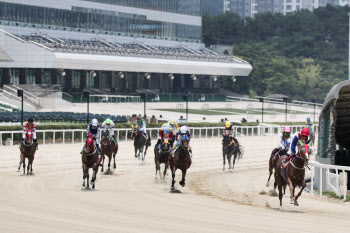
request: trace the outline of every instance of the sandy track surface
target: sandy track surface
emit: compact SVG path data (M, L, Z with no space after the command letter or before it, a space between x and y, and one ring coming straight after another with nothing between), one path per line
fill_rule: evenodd
M348 219L350 212L350 205L341 201L316 197L304 192L299 200L299 208L288 204L289 190L284 200L284 212L277 210L279 203L277 197L259 194L269 193L270 189L265 187L268 173L267 166L267 159L276 141L275 137L248 137L239 139L245 148L244 158L236 164L234 173L222 173L221 139L193 139L194 158L192 166L187 174L186 187L179 186L180 172L177 173L177 187L181 193L170 193L170 178L163 181L154 179L153 151L149 149L145 166L133 157L132 142L121 142L117 158L117 168L112 176L99 173L96 183L96 191L81 190L82 178L80 151L82 145L52 145L40 146L33 165L34 175L24 176L16 172L19 158L18 147L2 147L0 170L0 232L161 232L293 232L297 231L312 232L346 232L350 226Z

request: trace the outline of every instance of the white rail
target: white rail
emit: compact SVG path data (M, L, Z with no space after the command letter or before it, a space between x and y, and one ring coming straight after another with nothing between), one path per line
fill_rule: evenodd
M86 129L64 129L62 130L36 130L38 139L42 141L38 143L43 144L54 144L58 143L57 140L61 139L60 143L84 143L84 136L86 133ZM283 126L236 126L235 129L235 133L234 133L236 137L247 136L264 136L275 135L280 132ZM190 127L191 135L192 138L206 138L221 137L223 127ZM21 129L17 131L0 131L0 146L3 146L3 141L7 135L9 135L6 139L11 141L12 146L15 138L14 134L21 135L16 137L18 142L20 138L22 133ZM128 140L129 133L132 128L115 128L114 132L118 140ZM159 128L148 128L147 130L151 136L151 138L157 138L158 134ZM292 132L296 132L301 130L304 126L291 126ZM79 134L79 140L77 141L75 137L75 133ZM69 142L65 140L66 135L70 135ZM55 135L60 133L62 134L58 139ZM314 129L318 129L317 128L314 124ZM38 135L43 134L42 137ZM45 139L48 137L53 137L51 138ZM47 141L52 141L49 143Z
M319 185L320 183L319 192L320 196L322 196L322 193L324 189L322 180L323 178L323 172L322 174L323 169L326 169L326 182L328 186L330 186L331 190L335 192L337 196L339 196L340 199L340 195L339 178L340 178L339 171L343 172L343 199L346 200L347 192L347 181L346 183L347 173L344 171L349 171L350 173L350 167L333 165L326 164L322 164L318 162L314 161L309 162L309 164L312 167L311 172L311 194L313 194L314 176L314 170L315 172L318 168L320 172L319 179ZM330 182L330 176L336 178L336 187L333 186ZM330 173L329 169L333 169L336 170L336 174Z

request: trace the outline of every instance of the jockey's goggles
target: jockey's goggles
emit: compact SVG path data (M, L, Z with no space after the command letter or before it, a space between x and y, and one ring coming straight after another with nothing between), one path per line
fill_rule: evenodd
M98 127L93 125L92 128L95 129Z
M301 135L301 137L303 137L307 138L309 136L305 135Z

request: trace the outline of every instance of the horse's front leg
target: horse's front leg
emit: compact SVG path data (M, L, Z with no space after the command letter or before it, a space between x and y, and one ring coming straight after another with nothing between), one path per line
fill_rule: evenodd
M188 169L183 169L182 172L182 179L179 183L183 188L185 185L185 178L187 170Z
M93 173L91 181L92 189L93 190L95 190L95 183L98 170L98 167L96 163L95 163L92 168L93 169Z
M136 147L134 148L135 152L135 158L137 158L138 157L137 152L137 148Z
M82 168L83 172L83 185L81 186L85 187L85 180L87 177L86 166L87 168L86 164L83 164Z
M117 152L118 152L118 144L117 144L114 152L113 153L114 165L114 169L116 169L117 168L115 160Z
M287 181L289 186L290 192L290 204L294 204L294 190L295 188L290 178L288 177L287 176Z
M174 165L171 169L172 173L172 181L171 190L175 190L174 183L175 185L175 177L176 169Z
M22 162L23 160L23 175L25 175L26 167L25 161L25 157L24 156Z
M20 156L20 160L18 170L18 172L20 172L20 168L22 164L24 159L24 156L21 152Z
M225 165L226 161L225 154L223 151L223 172L225 172Z
M267 182L266 187L269 187L269 183L271 176L273 173L272 156L271 158L270 156L269 163L269 177Z
M231 152L228 156L229 170L231 172L233 172L233 168L232 161L231 162L232 158L232 154Z
M170 163L166 162L164 168L163 177L163 179L164 181L167 173L167 171L169 164Z
M113 152L111 152L109 157L107 158L109 158L108 167L108 171L110 171L110 167L111 163L112 155Z
M303 180L301 186L302 187L300 191L297 195L298 196L295 196L294 200L294 204L295 206L299 206L297 200L301 195L301 194L306 186L305 180Z
M232 166L232 170L234 170L234 168L237 156L237 152L235 150L232 152L234 156ZM232 157L232 156L231 155L231 157Z
M155 159L155 164L156 170L155 175L155 179L158 179L158 170L160 173L160 163L158 159Z
M101 163L100 164L101 168L101 172L105 171L104 170L104 166L105 154L102 154L101 157Z

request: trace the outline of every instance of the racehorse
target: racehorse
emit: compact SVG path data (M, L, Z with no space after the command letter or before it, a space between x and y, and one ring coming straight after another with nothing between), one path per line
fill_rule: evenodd
M271 154L269 161L269 177L267 182L266 187L269 187L269 183L272 173L273 175L273 171L275 168L276 164L278 160L283 154L286 156L290 146L290 142L287 141L289 140L285 140L285 142L286 146L284 150L277 148L274 149ZM277 185L276 180L274 183L274 189L276 189Z
M307 166L309 158L309 144L303 143L299 140L301 147L297 155L291 158L287 165L285 169L282 169L281 167L283 159L285 159L288 157L285 155L281 156L278 160L276 164L275 176L275 180L278 185L280 205L280 210L282 210L282 198L283 196L282 191L282 187L284 187L288 184L290 191L290 204L294 204L295 206L299 205L297 201L306 185L305 182L305 166ZM299 193L294 197L295 187L300 186L302 187Z
M155 160L156 171L155 175L155 179L159 178L158 177L158 172L159 170L159 175L161 178L160 164L164 162L165 166L162 179L165 179L166 172L169 166L169 157L171 153L171 142L169 139L169 135L165 134L161 144L160 146L160 150L159 152L155 145L154 151L155 155L154 161Z
M175 185L175 174L177 169L183 170L182 171L182 179L179 183L183 188L185 185L185 178L187 170L191 165L192 162L188 146L189 137L186 135L181 136L181 140L180 144L176 150L173 157L169 157L170 168L172 172L172 180L171 191L175 190L174 183Z
M20 172L20 168L22 163L23 163L23 174L25 174L25 158L29 159L28 160L27 173L28 176L29 174L29 168L32 175L33 170L32 168L34 157L36 150L33 140L33 135L32 131L29 130L25 135L26 137L24 141L22 143L21 141L20 154L20 160L18 170L18 172Z
M93 173L91 181L92 189L93 191L95 188L95 182L98 171L99 166L99 158L97 149L95 145L93 137L89 136L91 137L87 137L85 150L82 155L82 159L83 177L83 188L89 188L89 169L91 168L93 169ZM85 186L85 179L87 179L87 186Z
M142 159L142 163L144 163L148 147L148 146L150 143L150 139L149 137L147 142L146 138L142 132L142 131L139 130L139 127L133 127L132 130L132 136L134 139L135 157L136 158ZM140 156L141 154L141 158Z
M108 171L110 171L110 168L112 156L113 154L114 164L114 168L116 168L116 165L115 158L118 151L118 144L115 144L114 140L113 139L111 135L110 137L110 132L111 131L107 130L102 133L101 142L101 159L102 161L100 165L101 165L101 172L105 171L104 170L104 165L105 155L108 156L109 160L108 165Z
M223 156L223 173L225 170L226 158L227 158L229 165L229 171L232 172L233 172L234 167L237 156L239 160L240 159L241 159L243 154L243 150L241 146L239 144L237 140L236 141L236 145L235 145L230 137L225 135L222 142L223 148L222 146ZM234 156L233 165L231 165L231 163L232 153Z

